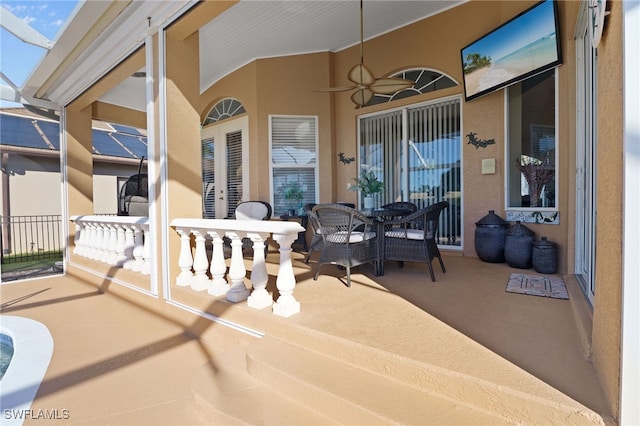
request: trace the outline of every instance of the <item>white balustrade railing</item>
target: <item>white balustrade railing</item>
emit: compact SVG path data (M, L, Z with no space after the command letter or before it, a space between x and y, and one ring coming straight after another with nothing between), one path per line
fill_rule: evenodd
M298 238L298 233L305 230L299 223L291 221L271 221L220 219L192 219L182 218L173 220L170 225L180 236L181 246L178 264L180 271L176 279L176 286L188 286L195 291L205 291L214 296L226 295L227 300L234 302L247 301L248 306L259 309L271 306L274 314L287 317L300 312L300 305L293 295L296 283L291 258L291 245ZM268 278L265 262L265 242L270 235L279 246L279 266L276 283L280 295L275 303L266 289ZM253 243L253 262L251 272L251 292L245 284L246 272L242 251L242 238L250 238ZM223 239L225 236L231 240L231 256L227 273ZM212 242L211 260L207 254L206 244L208 239ZM196 247L192 250L191 241L193 235Z
M69 219L75 224L75 233L73 254L100 261L110 265L139 272L145 275L150 274L151 257L148 217L93 215L73 216Z

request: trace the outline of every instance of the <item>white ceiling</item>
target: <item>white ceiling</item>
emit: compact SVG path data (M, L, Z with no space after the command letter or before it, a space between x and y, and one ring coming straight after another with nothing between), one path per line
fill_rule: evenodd
M336 52L359 43L360 33L359 0L243 0L200 29L200 90L204 90L223 77L258 58L264 58L327 51ZM366 0L364 4L364 33L365 41L461 4L468 0ZM141 111L145 110L144 78L131 78L101 98L103 101L122 105L125 98L129 98L127 105Z

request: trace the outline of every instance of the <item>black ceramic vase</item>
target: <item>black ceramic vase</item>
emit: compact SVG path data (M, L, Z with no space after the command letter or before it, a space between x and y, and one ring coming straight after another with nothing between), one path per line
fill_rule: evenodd
M505 259L511 267L526 269L531 268L532 264L532 255L533 243L535 239L535 233L518 221L517 220L516 224L507 231L505 237Z
M496 263L501 263L505 261L504 253L505 243L505 236L506 232L509 227L509 223L494 213L494 210L490 210L488 215L476 222L475 241L475 247L478 257L485 262Z

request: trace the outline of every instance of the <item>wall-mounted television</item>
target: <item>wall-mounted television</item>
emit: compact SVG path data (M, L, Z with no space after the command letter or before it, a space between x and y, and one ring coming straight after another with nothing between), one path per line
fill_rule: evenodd
M461 49L465 97L467 101L500 89L562 64L557 5L555 0L545 0L536 4L489 33Z

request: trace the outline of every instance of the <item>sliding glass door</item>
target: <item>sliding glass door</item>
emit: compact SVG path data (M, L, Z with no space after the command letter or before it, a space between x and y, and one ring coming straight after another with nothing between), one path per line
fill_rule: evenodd
M359 161L360 171L372 171L384 184L384 191L378 195L375 201L376 206L396 201L409 201L422 208L439 201L446 200L451 204L443 213L440 219L439 241L440 245L460 246L462 241L461 228L462 204L460 112L460 98L455 98L361 117L359 123Z

